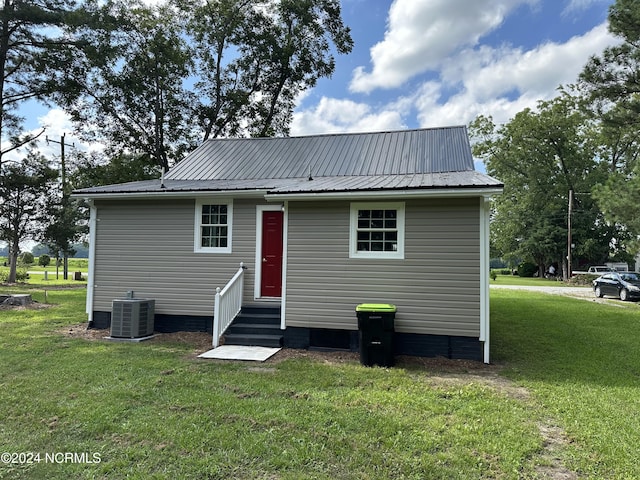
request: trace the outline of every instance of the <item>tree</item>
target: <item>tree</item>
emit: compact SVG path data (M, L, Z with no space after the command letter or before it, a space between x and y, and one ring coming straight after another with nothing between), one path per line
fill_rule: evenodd
M70 176L70 183L74 189L144 180L157 179L159 175L158 168L148 155L141 155L121 154L111 158L105 158L104 154L96 153L88 154L80 152L77 156L76 164Z
M39 266L46 267L50 264L51 260L50 256L46 254L40 254L38 258L38 262Z
M601 141L603 147L600 153L601 158L609 163L610 177L594 190L594 197L605 214L608 221L624 226L629 236L637 238L640 234L640 222L638 222L640 211L638 200L640 196L640 168L637 161L640 149L640 3L635 0L617 0L609 9L609 30L621 39L621 43L608 48L599 56L592 57L580 75L582 89L589 94L592 109L602 120L603 125Z
M84 213L78 208L73 208L71 202L62 195L50 202L46 209L49 221L44 229L41 239L45 242L49 251L56 257L56 265L58 265L60 259L64 259L64 279L67 280L67 259L75 254L74 243L78 241L87 228L83 226L82 218Z
M220 136L287 135L296 97L304 89L314 86L319 78L331 76L335 68L334 53L347 53L353 48L349 30L343 23L338 0L181 0L170 5L148 8L135 1L114 0L88 7L93 17L107 19L98 26L94 23L72 32L85 46L80 57L63 52L57 62L70 66L56 80L60 84L59 103L65 106L85 136L97 135L114 149L108 154L146 154L165 170L201 140Z
M492 241L502 255L533 261L543 273L547 265L555 261L563 261L565 274L572 268L566 264L568 229L567 219L570 190L575 198L572 219L572 238L576 245L575 254L588 260L604 261L608 256L610 241L620 233L606 223L590 195L591 187L606 178L606 166L597 159L597 127L581 107L580 99L563 90L557 98L546 102L539 102L537 111L527 109L519 113L509 123L497 128L490 118L478 117L470 127L472 136L478 140L473 149L475 155L485 160L488 173L505 182L504 194L495 199L495 213L492 225Z
M105 18L104 22L90 21L82 26L74 26L71 32L83 46L81 56L69 50L59 52L58 61L70 66L65 72L60 72L56 80L61 86L56 96L60 104L65 106L72 119L81 129L85 140L101 141L108 146L106 154L116 156L128 152L147 155L166 171L174 159L179 158L195 145L196 135L191 123L193 99L191 93L183 85L188 79L191 53L181 33L179 24L168 7L146 8L142 3L134 1L108 2L104 5L87 5L87 16L94 19ZM96 130L95 124L99 124L101 128Z
M24 265L32 265L34 262L34 257L32 253L27 251L28 252L22 252L19 256L19 262Z
M0 234L9 244L9 262L10 270L8 281L12 283L16 281L16 272L17 262L20 251L19 245L21 241L38 238L47 222L46 208L51 196L51 183L57 179L57 172L48 166L46 159L38 154L31 152L19 163L6 163L0 167L0 196L3 200L0 204Z
M181 7L184 13L193 12L186 24L195 49L195 71L199 79L196 83L196 95L200 102L197 113L205 139L222 136L237 136L243 134L258 136L287 135L296 96L302 91L315 85L319 78L332 76L335 66L331 44L339 54L349 53L354 45L349 30L342 22L339 2L335 0L303 0L253 1L221 0L216 2L184 1Z
M62 35L58 27L64 25L71 12L67 9L74 3L68 0L0 0L0 88L0 138L9 140L7 146L0 149L0 167L6 154L32 141L40 135L22 134L22 119L17 113L18 107L25 101L36 98L41 100L51 93L52 83L48 81L48 73L54 69L56 64L49 62L48 55L51 50L71 45Z

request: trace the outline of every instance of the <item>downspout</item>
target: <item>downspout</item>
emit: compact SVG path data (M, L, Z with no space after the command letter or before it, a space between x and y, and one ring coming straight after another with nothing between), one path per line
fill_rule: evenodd
M489 281L490 257L489 241L490 197L480 197L480 299L480 334L479 341L483 342L483 363L490 364L490 290Z
M86 312L88 315L88 324L87 328L91 328L93 325L93 304L95 284L95 261L96 239L97 215L97 208L95 205L93 200L89 200L90 211L89 228L89 260L87 285L86 308Z

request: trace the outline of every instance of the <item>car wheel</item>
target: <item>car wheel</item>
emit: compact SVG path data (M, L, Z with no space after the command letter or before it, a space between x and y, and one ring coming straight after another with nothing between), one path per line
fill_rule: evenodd
M625 301L627 301L629 298L629 293L627 289L624 288L620 290L619 294L620 300Z
M603 296L603 294L600 287L598 286L596 286L594 292L596 297L598 298L602 298Z

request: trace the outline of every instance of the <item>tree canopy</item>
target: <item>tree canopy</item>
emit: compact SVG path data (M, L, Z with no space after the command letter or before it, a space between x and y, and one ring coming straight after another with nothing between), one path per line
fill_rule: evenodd
M581 86L587 94L593 112L602 122L602 149L600 153L602 159L609 164L609 177L594 189L594 197L598 202L608 221L623 226L632 238L640 236L640 168L638 157L640 151L640 3L636 0L618 0L610 7L609 18L609 30L620 39L620 43L604 50L601 55L592 57L580 76Z
M32 99L45 100L53 91L53 85L49 80L49 71L53 68L50 62L50 54L59 49L71 49L75 44L63 35L62 28L68 21L72 13L71 9L75 2L67 0L2 0L0 7L0 139L9 140L9 145L0 149L0 166L5 154L32 141L37 135L25 134L22 129L23 118L18 114L18 109L23 102Z
M68 67L58 72L55 80L61 86L56 95L59 103L65 107L87 139L100 140L111 147L110 154L147 154L159 166L166 170L202 140L221 136L268 136L288 134L296 97L304 90L315 85L319 78L332 76L335 66L334 53L349 53L353 44L348 28L343 24L338 0L219 0L215 1L181 0L150 8L137 1L111 0L105 3L86 3L87 24L69 27L69 32L83 47L81 56L69 49L58 51L58 62Z
M583 108L579 97L563 89L558 97L550 101L540 102L536 110L525 109L503 126L495 126L490 118L480 117L471 124L471 134L477 141L473 148L475 155L484 159L488 173L503 181L505 185L504 194L496 198L492 229L492 240L495 248L505 257L531 260L539 266L541 272L552 263L562 264L566 275L569 268L566 262L569 230L568 216L570 191L572 199L572 241L575 245L574 255L585 263L602 263L608 258L612 240L626 238L626 234L608 224L590 194L592 188L607 179L607 164L600 159L597 127Z

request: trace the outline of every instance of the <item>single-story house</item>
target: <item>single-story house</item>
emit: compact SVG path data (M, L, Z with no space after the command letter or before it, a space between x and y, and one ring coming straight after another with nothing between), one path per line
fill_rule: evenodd
M112 301L132 291L136 297L155 299L155 331L213 331L216 291L240 273L244 279L240 298L243 311L262 306L277 314L280 345L295 348L331 348L358 349L358 325L354 307L362 303L388 303L396 305L394 348L396 354L489 360L489 229L490 197L502 193L502 182L476 171L465 126L372 133L340 134L279 138L243 138L207 140L159 179L76 190L73 196L90 200L90 251L87 308L90 326L106 329L111 323Z

